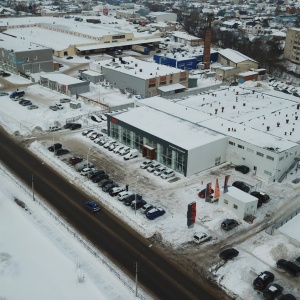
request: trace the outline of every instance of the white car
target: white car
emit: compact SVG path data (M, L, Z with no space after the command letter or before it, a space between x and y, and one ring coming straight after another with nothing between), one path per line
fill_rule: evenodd
M166 169L166 167L165 166L161 166L155 170L153 174L156 176L160 176Z
M117 152L118 154L120 150L124 148L124 146L120 145L116 147L115 147L113 151L113 152L117 154Z
M93 142L97 144L101 139L101 137L99 137L95 139L94 140Z
M81 170L80 174L84 176L86 176L86 175L94 170L94 168L85 168Z
M172 170L166 170L161 174L161 178L163 179L167 179L173 176L175 176L175 172Z
M107 117L105 115L101 114L100 117L103 121L107 121Z
M119 193L118 196L117 195L119 201L122 201L130 195L130 194L132 194L127 191L123 191Z
M108 139L110 140L106 140L108 141L102 146L105 148L109 148L110 145L114 143L116 143L116 141L112 140Z
M151 204L146 204L142 206L140 210L140 211L142 214L146 214L147 212L153 208L155 207Z
M120 155L123 156L129 153L131 149L130 147L126 147L122 148L119 152Z
M117 143L112 143L108 148L109 151L113 151L118 145Z
M153 162L152 165L151 163L147 169L147 171L151 173L155 171L155 170L161 166L161 164L157 162Z
M202 243L211 239L212 237L208 234L204 232L199 232L195 233L193 237L193 241L198 244Z
M90 132L86 134L86 137L89 138L95 133L97 132L93 130L93 131Z
M149 167L153 162L152 160L146 160L142 162L140 166L141 169L145 169Z
M64 109L63 105L60 103L56 103L55 106L58 107L56 108L60 110Z

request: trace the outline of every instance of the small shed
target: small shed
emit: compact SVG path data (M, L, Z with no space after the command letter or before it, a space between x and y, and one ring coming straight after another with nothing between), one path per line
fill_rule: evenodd
M243 220L247 217L251 216L255 216L257 211L257 205L258 199L255 197L236 188L236 187L230 186L232 187L228 187L228 192L226 193L221 193L221 198L220 196L219 204L223 207L225 207L234 213L239 219Z
M257 81L258 79L258 72L252 71L246 71L248 72L244 72L236 74L236 78L237 80L242 79L244 80L242 81L248 81L252 80L253 81Z
M70 104L70 108L74 109L78 109L81 108L81 103L79 102L71 101Z

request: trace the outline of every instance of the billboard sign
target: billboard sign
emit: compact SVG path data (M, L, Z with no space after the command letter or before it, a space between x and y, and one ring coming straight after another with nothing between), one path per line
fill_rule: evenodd
M223 192L226 193L228 192L228 184L230 176L231 175L226 175L225 178L224 184L224 188Z
M196 202L193 202L188 205L187 218L187 226L190 228L192 228L195 223L196 217Z

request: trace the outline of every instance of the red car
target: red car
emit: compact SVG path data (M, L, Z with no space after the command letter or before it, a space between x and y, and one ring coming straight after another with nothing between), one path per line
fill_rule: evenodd
M84 160L82 159L84 158L78 157L72 157L69 159L69 163L72 165L74 165Z
M203 189L203 190L199 192L198 196L203 199L205 198L206 190L207 189ZM211 189L209 194L210 198L214 192L214 191L215 190Z

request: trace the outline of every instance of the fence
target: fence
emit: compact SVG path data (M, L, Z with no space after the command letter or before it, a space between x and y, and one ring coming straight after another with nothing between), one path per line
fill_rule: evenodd
M65 222L52 211L46 204L39 200L35 196L36 201L34 202L39 205L57 222L63 227L65 228L67 232L75 238L83 246L93 255L104 265L131 291L135 294L135 285L133 288L126 280L126 275L122 271L118 269L114 266L108 263L109 260L101 255L97 249L90 243L78 234L76 230L69 224ZM30 197L32 197L31 193L26 186L22 185L17 179L0 164L0 169L14 182ZM145 296L140 293L137 293L137 297L143 300L149 300Z
M289 173L291 169L292 170L298 162L300 160L296 159L295 159L291 166L282 174L278 180L279 184L280 183L284 180L283 179L287 177L288 171Z
M270 227L266 229L266 233L273 235L274 231L279 228L285 224L293 218L300 213L300 207L294 211L287 216L282 219L281 220Z

